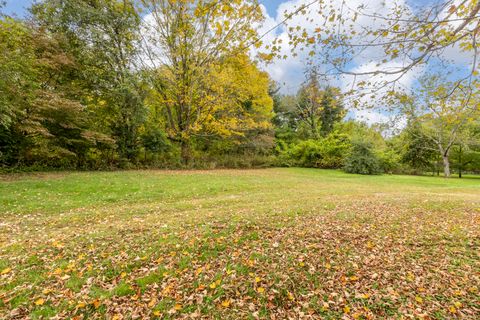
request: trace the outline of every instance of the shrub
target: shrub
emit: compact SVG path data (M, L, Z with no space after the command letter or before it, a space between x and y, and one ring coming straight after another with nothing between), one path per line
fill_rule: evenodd
M342 168L344 163L345 157L351 149L351 144L349 136L345 134L335 132L330 134L319 142L321 149L321 157L318 164L320 168L335 169Z
M382 170L381 171L380 161L374 152L371 143L361 142L358 141L353 143L352 149L350 153L345 160L344 171L348 173L352 173L361 174L367 175L380 174Z
M299 143L292 148L288 152L288 157L292 160L292 164L305 167L318 167L320 160L322 156L322 149L319 141L313 140L306 140Z
M314 140L307 140L299 142L289 147L283 146L277 159L278 164L282 166L299 166L304 167L327 168L333 169L340 168L343 166L344 159L351 147L350 138L345 134L335 132L330 134L325 138Z

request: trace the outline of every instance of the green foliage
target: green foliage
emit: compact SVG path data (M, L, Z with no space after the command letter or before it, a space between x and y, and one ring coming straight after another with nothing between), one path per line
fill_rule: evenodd
M398 141L400 154L401 154L400 161L416 171L420 172L431 169L437 157L437 148L431 139L423 133L422 128L413 123L408 125L399 137Z
M44 0L32 5L29 22L0 15L0 165L3 170L50 168L102 169L143 167L190 168L249 167L278 165L337 169L345 166L353 171L371 173L379 171L419 173L434 170L440 158L433 150L443 143L442 161L451 161L454 169L461 172L479 170L476 108L477 95L463 104L462 95L453 95L449 101L442 99L449 86L430 79L420 97L434 97L436 110L428 110L427 104L417 107L412 97L394 95L412 121L400 135L386 139L379 128L351 120L342 121L346 113L341 90L322 84L315 68L311 68L306 80L295 95L282 95L280 89L247 53L247 48L258 35L255 27L262 19L262 13L255 0L227 2L218 5L216 0L195 2L156 0L135 1L131 0ZM149 26L143 24L144 8L153 12ZM151 26L156 32L145 32Z
M144 105L146 90L139 76L132 68L138 55L138 42L140 38L139 31L141 20L133 1L101 0L97 1L75 0L68 0L60 2L52 0L46 0L33 6L32 11L37 23L57 37L61 39L63 48L82 68L69 75L69 80L77 82L78 91L77 98L92 113L98 118L102 131L110 135L115 141L120 158L133 160L139 152L139 129L146 115L146 109Z
M316 71L312 69L306 82L299 90L295 99L294 103L296 107L294 110L294 116L299 122L299 128L304 131L305 138L317 138L321 136L325 136L333 130L335 124L341 121L345 115L341 94L339 88L329 87L322 89Z
M374 153L372 145L368 142L354 141L351 152L345 159L344 171L348 173L353 173L357 174L370 175L380 174L382 172L380 160L376 154Z
M351 146L350 139L347 135L338 132L334 132L326 137L315 140L306 140L293 144L285 150L281 151L280 158L280 165L324 168L341 168L343 165L344 157L348 152Z

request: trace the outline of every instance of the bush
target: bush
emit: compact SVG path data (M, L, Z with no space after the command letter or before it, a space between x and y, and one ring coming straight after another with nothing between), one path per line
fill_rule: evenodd
M313 140L306 140L302 141L289 150L287 156L291 161L292 164L304 167L319 167L319 163L322 156L321 147L319 141Z
M405 170L401 163L400 158L400 156L394 150L388 149L384 150L378 154L378 156L382 170L387 173L401 173Z
M337 169L342 168L345 159L345 155L350 151L351 147L350 137L348 135L334 132L330 134L325 138L320 141L321 153L321 158L318 164L320 168L333 169Z
M307 140L299 142L292 146L288 147L282 146L286 150L281 151L278 157L278 164L282 166L296 166L334 169L342 167L345 156L351 148L350 138L347 135L334 132L325 138L317 140Z
M381 167L379 159L373 151L372 145L370 143L362 142L353 142L352 150L345 160L344 171L350 173L369 175L379 174L382 173Z

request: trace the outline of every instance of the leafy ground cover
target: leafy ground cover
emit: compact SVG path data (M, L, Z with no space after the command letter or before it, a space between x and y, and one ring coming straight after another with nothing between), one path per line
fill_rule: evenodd
M184 318L251 319L258 318L283 319L387 319L415 318L434 319L480 319L480 179L450 179L404 176L356 176L334 171L307 169L267 169L263 170L173 171L146 171L71 173L1 176L0 181L0 319L49 318L99 319Z

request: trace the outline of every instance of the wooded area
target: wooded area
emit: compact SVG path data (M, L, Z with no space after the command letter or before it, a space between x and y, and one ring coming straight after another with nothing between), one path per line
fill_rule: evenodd
M316 28L313 33L288 22L296 15L309 15L312 2L299 7L297 11L286 14L285 24L289 28L292 50L311 50L311 58L326 57L321 62L305 64L305 81L295 94L282 93L281 84L275 83L261 67L266 62L281 58L281 39L265 45L258 30L263 20L263 12L256 0L221 1L113 0L46 0L32 6L27 19L0 16L0 93L0 165L3 171L53 169L180 168L295 166L344 169L348 172L368 174L385 173L440 173L480 173L480 148L479 91L477 54L478 22L478 1L465 1L459 6L449 2L442 3L435 16L421 12L416 15L396 12L384 16L390 29L365 29L364 44L354 43L357 29L351 29L348 37L338 37L326 28ZM459 81L439 72L431 71L422 74L414 91L406 92L389 87L415 65L427 64L435 52L450 45L457 45L474 56L470 72ZM350 49L359 47L381 47L387 60L426 52L403 67L392 71L379 65L377 70L357 73L343 70L353 53ZM368 125L348 115L354 108L371 108L364 97L374 104L380 103L405 121L404 126ZM359 77L352 89L346 91L325 80L322 65L332 65L338 74L352 74ZM319 19L344 29L353 28L354 23L321 3ZM397 80L374 81L374 74L399 74ZM466 23L454 28L447 24L453 18ZM444 38L434 40L421 33L440 35ZM366 15L357 7L355 17ZM448 11L448 17L441 16L442 8ZM436 24L440 16L444 24Z

